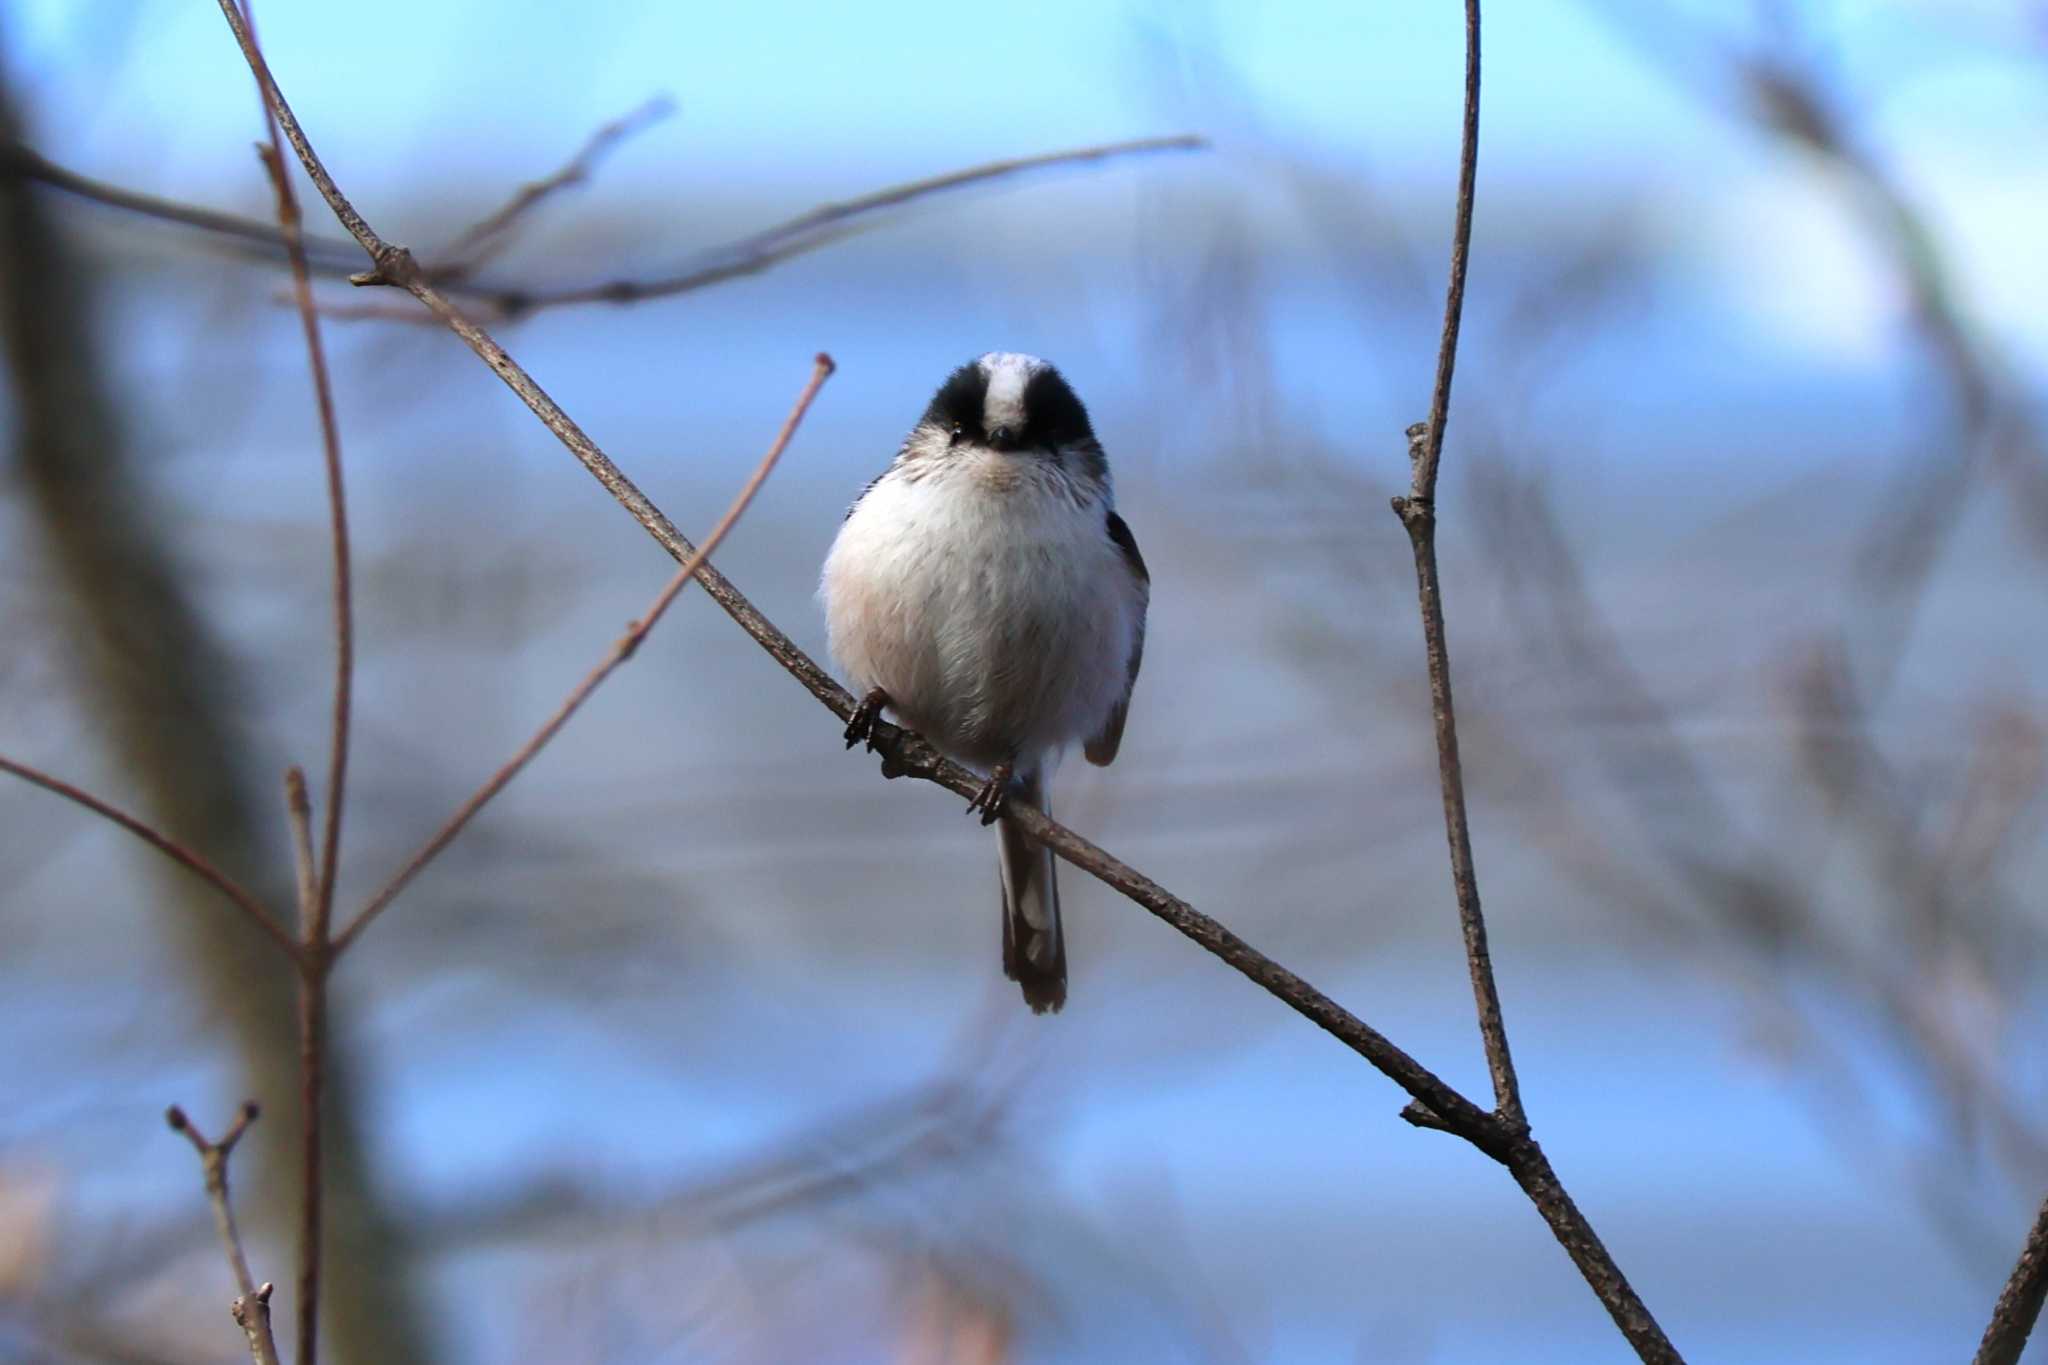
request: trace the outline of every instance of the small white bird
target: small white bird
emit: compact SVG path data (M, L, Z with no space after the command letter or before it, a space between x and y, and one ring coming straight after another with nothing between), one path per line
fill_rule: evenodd
M1150 579L1134 538L1115 508L1106 459L1081 402L1053 366L1030 355L991 352L951 373L888 466L851 507L823 567L821 589L832 654L865 698L845 732L849 747L869 737L883 708L949 755L989 775L968 809L999 825L1004 965L1034 1012L1057 1011L1066 999L1066 964L1053 857L1001 814L1012 793L1047 812L1046 782L1063 749L1079 740L1089 761L1106 766L1118 752L1143 649Z

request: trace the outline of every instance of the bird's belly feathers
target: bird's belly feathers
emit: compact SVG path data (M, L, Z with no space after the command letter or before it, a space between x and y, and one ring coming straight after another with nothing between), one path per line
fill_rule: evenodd
M862 690L877 686L887 691L904 723L963 760L984 765L1058 748L1095 733L1123 692L1138 619L1137 586L1106 530L1104 503L1090 498L1080 506L1062 487L978 478L972 467L929 474L916 482L893 476L874 487L848 517L826 563L822 585L832 652Z

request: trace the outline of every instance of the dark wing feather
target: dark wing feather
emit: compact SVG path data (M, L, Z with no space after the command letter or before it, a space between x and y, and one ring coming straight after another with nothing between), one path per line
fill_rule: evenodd
M877 475L866 484L847 509L843 519L849 519L862 501L888 474L895 466L891 464L890 468Z
M1113 509L1107 513L1107 534L1122 552L1126 562L1140 589L1140 611L1127 673L1126 686L1100 731L1084 743L1084 755L1090 763L1104 767L1113 761L1119 750L1133 689L1141 667L1145 640L1145 610L1149 597L1149 574L1134 537L1128 526Z

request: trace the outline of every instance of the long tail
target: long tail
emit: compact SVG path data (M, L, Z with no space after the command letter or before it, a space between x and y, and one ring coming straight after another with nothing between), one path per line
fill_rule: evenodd
M1024 999L1035 1013L1057 1012L1065 1002L1067 982L1066 960L1053 855L1026 837L1020 827L1006 818L999 820L999 860L1003 900L1003 946L1005 975L1020 985ZM1042 770L1035 769L1014 779L1009 793L1049 813Z

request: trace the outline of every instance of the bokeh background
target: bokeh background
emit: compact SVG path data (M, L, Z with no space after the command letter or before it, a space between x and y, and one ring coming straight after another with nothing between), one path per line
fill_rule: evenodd
M1447 607L1493 953L1532 1117L1561 1174L1679 1346L1701 1361L1919 1362L1967 1355L2048 1181L2042 1034L2048 421L2048 11L2028 2L1644 4L1525 0L1490 13L1474 266L1441 495ZM1155 580L1148 659L1119 763L1062 772L1059 814L1315 982L1472 1095L1486 1088L1447 879L1406 537L1387 508L1428 395L1454 186L1462 31L1457 5L392 5L260 7L269 58L328 164L377 228L426 256L652 95L676 107L540 209L481 276L531 288L667 273L808 207L978 162L1154 133L1202 132L1213 147L1026 176L894 210L771 270L663 301L542 311L498 328L513 353L687 531L707 527L765 445L820 348L842 368L719 564L796 639L821 650L814 575L847 501L883 464L947 368L996 347L1054 358L1090 405ZM992 840L936 788L880 783L831 718L695 593L556 743L371 932L339 974L330 1357L335 1361L1595 1361L1627 1349L1512 1181L1460 1142L1397 1122L1402 1095L1357 1059L1134 907L1067 871L1073 1003L1033 1020L1000 978ZM324 761L328 677L325 512L309 380L276 261L8 175L0 526L0 748L143 810L266 889L289 882L280 772ZM0 790L0 1356L16 1360L229 1361L239 1348L192 1155L159 1118L176 1101L213 1127L248 1095L270 1110L237 1166L258 1277L288 1281L293 1067L288 983L248 927L128 838L21 784ZM338 317L329 324L356 537L361 671L340 903L355 904L547 714L671 566L483 367L440 329ZM263 218L255 90L212 5L14 0L0 16L0 77L13 133L55 163L111 183Z

